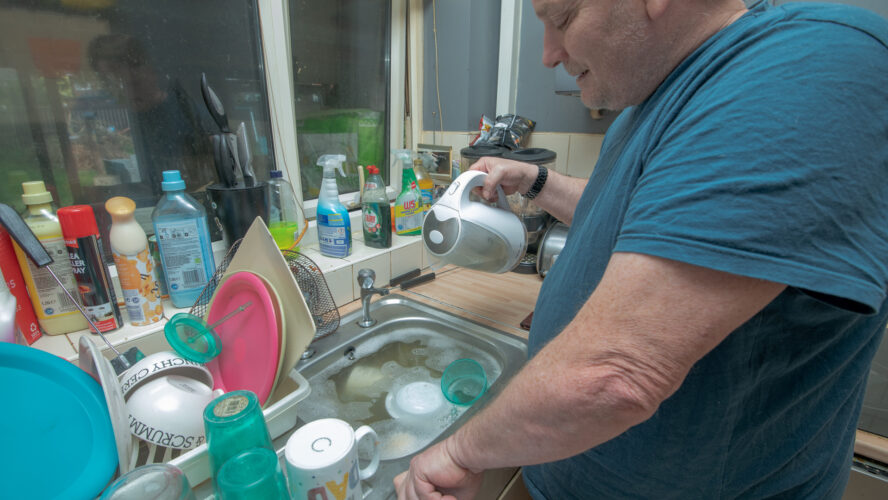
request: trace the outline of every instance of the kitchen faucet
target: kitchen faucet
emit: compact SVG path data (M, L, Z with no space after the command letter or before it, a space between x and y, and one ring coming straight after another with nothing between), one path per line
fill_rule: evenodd
M360 287L360 294L362 305L362 319L357 322L358 326L365 328L375 325L377 320L371 318L369 310L371 300L373 295L378 293L383 296L389 294L389 288L374 288L375 272L371 269L364 269L358 270L358 276L357 280Z

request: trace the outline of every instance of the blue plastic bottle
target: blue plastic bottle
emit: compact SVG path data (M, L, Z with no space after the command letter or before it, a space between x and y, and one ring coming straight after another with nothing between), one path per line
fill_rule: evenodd
M157 204L152 214L152 220L159 249L167 286L174 306L180 308L192 306L215 271L215 267L205 209L199 202L185 192L185 184L178 170L163 171L162 187L164 194Z
M335 170L339 169L340 175L345 176L342 165L346 158L341 155L322 155L318 160L317 164L323 168L323 177L318 199L317 214L318 241L322 255L333 257L345 257L350 254L352 245L352 238L350 221L348 212L345 206L339 201Z

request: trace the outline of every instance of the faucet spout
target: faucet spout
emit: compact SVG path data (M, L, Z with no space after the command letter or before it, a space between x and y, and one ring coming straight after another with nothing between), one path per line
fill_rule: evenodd
M382 296L389 294L390 290L387 288L378 288L374 287L375 273L372 269L361 269L358 273L358 281L360 288L362 307L362 319L357 322L358 326L365 328L375 325L377 321L370 316L370 305L373 295L378 294Z

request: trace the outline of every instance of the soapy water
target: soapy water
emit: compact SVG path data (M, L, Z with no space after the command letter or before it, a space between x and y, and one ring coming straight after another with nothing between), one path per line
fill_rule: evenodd
M471 406L457 406L441 398L441 405L429 413L417 417L404 411L390 412L386 407L386 397L391 407L399 390L412 383L425 382L440 388L440 376L449 363L459 358L473 358L483 366L490 385L500 376L501 368L494 357L472 345L434 333L429 330L414 328L397 336L378 334L354 346L357 359L353 361L343 357L308 379L312 389L310 395L300 405L300 417L306 422L334 416L350 423L355 429L362 425L370 425L378 434L381 460L394 460L420 451L457 420Z

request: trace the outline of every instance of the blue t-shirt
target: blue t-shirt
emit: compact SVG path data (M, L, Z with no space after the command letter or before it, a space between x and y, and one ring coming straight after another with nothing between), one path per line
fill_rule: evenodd
M543 283L530 334L531 356L566 326L598 285L612 252L636 252L786 284L785 292L696 363L677 392L661 404L655 415L616 438L570 459L525 468L526 483L535 498L563 499L574 498L839 498L847 482L854 436L869 366L884 330L888 281L888 22L864 10L835 5L791 3L777 8L762 2L696 49L643 104L624 110L607 133L599 160L577 207L564 250Z

